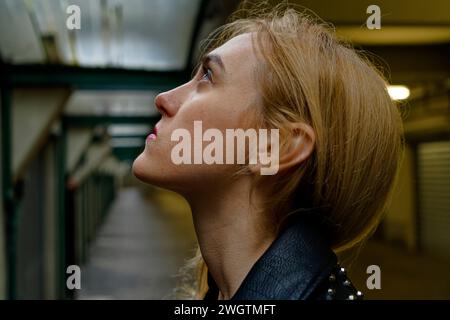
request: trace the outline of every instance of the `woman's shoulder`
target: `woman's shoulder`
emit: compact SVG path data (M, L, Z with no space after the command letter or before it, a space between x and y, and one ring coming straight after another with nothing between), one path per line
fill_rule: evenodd
M330 273L328 277L324 278L322 282L310 296L310 299L323 300L363 300L363 293L356 288L348 277L346 269L337 264Z
M362 299L362 293L357 290L348 278L346 270L338 263L337 257L330 247L329 243L321 230L311 219L298 219L282 231L271 245L252 267L231 300L308 300L312 299L327 300L351 300ZM217 298L218 290L213 279L209 274L208 280L209 290L206 299Z
M316 285L311 285L309 289L300 287L295 287L288 290L290 292L283 292L284 289L281 290L277 289L278 285L272 280L257 282L253 282L256 280L245 280L243 284L236 295L231 300L272 300L291 299L314 300L363 300L363 293L355 288L353 284L347 276L345 269L338 264L336 264L327 277L320 277ZM217 300L218 294L218 289L209 273L208 278L209 289L204 300ZM295 283L302 279L296 279ZM305 291L307 293L302 295Z

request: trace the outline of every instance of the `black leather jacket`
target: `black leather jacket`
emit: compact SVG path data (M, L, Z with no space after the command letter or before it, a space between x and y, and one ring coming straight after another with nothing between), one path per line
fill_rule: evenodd
M304 214L289 224L253 266L231 300L303 300L307 299L320 300L357 300L362 299L362 293L356 290L346 275L346 270L339 265L336 256L330 247L316 219L310 218L308 214ZM208 280L209 289L204 300L218 300L218 287L209 273Z

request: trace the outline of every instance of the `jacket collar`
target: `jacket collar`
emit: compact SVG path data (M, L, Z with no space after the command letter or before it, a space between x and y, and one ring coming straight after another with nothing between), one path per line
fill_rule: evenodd
M301 214L286 227L253 266L231 300L300 299L307 299L320 284L326 278L337 263L337 259L320 227L320 223L312 214ZM208 283L210 289L204 299L217 299L218 289L212 277L208 273Z

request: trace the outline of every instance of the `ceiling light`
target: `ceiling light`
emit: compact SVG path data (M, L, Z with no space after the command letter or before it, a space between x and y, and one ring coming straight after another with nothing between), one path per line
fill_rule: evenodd
M403 100L408 98L410 94L410 90L405 86L401 85L392 85L388 86L388 92L392 100Z

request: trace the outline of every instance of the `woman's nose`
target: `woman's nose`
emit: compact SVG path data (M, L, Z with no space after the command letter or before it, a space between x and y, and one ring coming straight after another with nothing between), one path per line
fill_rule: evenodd
M155 98L155 105L158 110L163 116L167 116L171 117L175 115L177 112L180 106L180 97L176 97L175 95L177 92L177 88L174 89L166 92L165 92L158 94Z
M168 106L169 102L168 104L167 92L165 92L158 94L155 98L154 103L159 113L164 116L167 115L169 115Z

